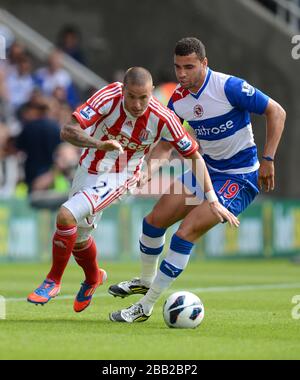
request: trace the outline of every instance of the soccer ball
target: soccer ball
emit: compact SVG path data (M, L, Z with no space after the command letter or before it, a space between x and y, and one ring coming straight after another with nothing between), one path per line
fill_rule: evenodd
M204 317L204 308L203 304L199 298L194 294L190 292L185 291L181 291L171 294L167 299L164 304L163 309L163 314L165 322L169 327L176 328L195 328L200 325Z

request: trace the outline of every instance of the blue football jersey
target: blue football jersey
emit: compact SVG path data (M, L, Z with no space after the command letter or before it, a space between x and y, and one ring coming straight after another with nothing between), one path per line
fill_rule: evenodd
M194 130L201 147L201 152L208 168L219 173L238 174L252 173L260 167L257 155L257 149L254 139L250 117L250 113L263 114L269 101L269 97L249 84L244 80L236 77L213 71L208 67L205 81L196 95L178 85L169 102L168 107L172 110L183 120L187 121Z

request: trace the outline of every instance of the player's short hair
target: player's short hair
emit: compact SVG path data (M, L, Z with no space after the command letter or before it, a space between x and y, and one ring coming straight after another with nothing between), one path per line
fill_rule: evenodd
M139 86L143 86L148 83L152 83L153 81L151 73L146 69L142 67L133 67L129 69L128 69L126 73L125 72L124 81L123 79L124 86L128 85L129 83L133 85Z
M175 55L182 56L186 56L191 54L196 53L200 60L202 61L206 56L206 52L205 45L198 39L194 37L188 37L182 39L178 41L175 47Z

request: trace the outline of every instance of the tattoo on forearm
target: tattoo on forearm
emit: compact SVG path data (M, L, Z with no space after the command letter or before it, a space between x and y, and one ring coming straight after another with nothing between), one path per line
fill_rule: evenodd
M63 135L64 139L73 145L84 148L96 148L96 140L92 137L86 134L85 132L78 128L78 124L73 123L66 126Z

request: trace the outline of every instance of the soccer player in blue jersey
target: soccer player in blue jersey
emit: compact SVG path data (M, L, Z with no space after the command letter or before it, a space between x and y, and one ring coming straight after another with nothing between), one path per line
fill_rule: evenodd
M242 79L214 71L209 68L204 45L199 39L191 37L180 40L176 45L174 61L176 75L179 83L170 100L168 106L183 120L187 121L194 130L211 177L215 191L221 203L236 216L245 210L261 190L269 191L274 189L274 159L284 126L286 115L284 109L275 101ZM111 321L132 323L148 319L158 298L186 268L195 241L220 222L210 210L200 190L194 188L191 173L185 173L179 180L184 186L204 202L198 205L188 205L186 201L186 192L179 194L174 193L175 183L171 185L170 191L163 195L150 214L144 218L140 241L142 269L140 278L122 282L109 288L109 293L115 296L124 297L134 294L144 294L143 298L129 308L110 313ZM259 163L250 120L250 113L266 116L266 140L262 157ZM157 272L159 257L164 247L166 229L182 219L179 228L172 238L169 249ZM161 141L153 151L150 158L168 158L172 149L167 142ZM147 176L151 177L151 171Z

